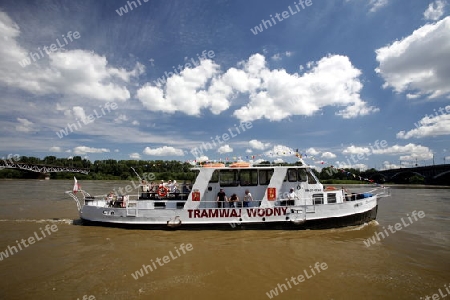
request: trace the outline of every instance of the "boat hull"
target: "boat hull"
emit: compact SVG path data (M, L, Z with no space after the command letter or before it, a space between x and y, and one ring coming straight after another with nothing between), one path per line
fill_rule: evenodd
M80 217L84 225L88 225L143 229L183 229L198 230L202 229L211 230L237 229L288 230L325 229L360 225L376 219L378 206L376 197L364 200L346 203L347 213L338 215L330 209L330 205L324 205L322 212L318 207L314 213L308 213L307 207L281 207L277 210L268 208L242 209L199 209L197 213L195 210L162 210L146 216L127 216L123 214L125 210L106 210L100 207L83 207ZM218 215L218 218L200 217L209 213ZM221 217L217 214L224 212L228 211L228 215ZM354 213L348 213L351 208Z

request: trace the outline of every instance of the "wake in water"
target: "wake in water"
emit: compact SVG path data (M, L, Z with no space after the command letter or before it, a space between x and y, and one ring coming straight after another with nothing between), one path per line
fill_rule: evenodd
M379 225L378 221L377 220L373 220L368 223L365 223L361 225L355 226L344 228L344 231L358 231L363 229L367 227L375 227Z
M336 233L342 232L343 233L347 232L358 231L368 228L377 227L379 224L377 220L372 220L372 221L360 225L344 227L332 229L330 229L331 232Z
M60 219L54 218L56 219L42 219L38 220L34 219L0 219L0 222L7 222L26 223L57 223L61 224L74 225L74 221L76 224L76 220L68 219Z

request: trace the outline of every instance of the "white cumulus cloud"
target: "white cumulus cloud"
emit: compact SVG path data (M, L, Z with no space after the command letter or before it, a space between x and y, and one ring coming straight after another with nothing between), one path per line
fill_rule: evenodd
M294 156L296 151L291 148L283 145L274 145L271 149L265 152L264 154L269 157L277 157L290 156Z
M110 152L110 150L105 148L98 148L83 146L78 146L73 149L73 153L76 155L84 155L88 153L106 153Z
M321 156L322 157L327 159L336 158L336 155L330 152L323 152Z
M17 121L20 123L15 127L17 131L22 132L34 132L38 131L38 130L33 122L29 121L28 119L22 118L17 118Z
M269 120L278 121L290 116L301 115L312 115L323 107L328 106L343 107L335 113L345 118L351 118L376 112L377 108L370 106L359 97L362 86L359 78L362 72L352 65L348 57L339 55L330 55L310 64L311 68L307 72L300 75L296 73L290 74L284 69L278 69L270 70L266 64L266 58L260 54L254 54L246 61L239 62L236 67L229 68L226 72L222 73L219 65L210 60L202 60L200 64L193 68L186 68L178 74L173 74L163 83L148 83L137 91L137 97L148 110L172 113L179 111L188 115L200 116L202 109L208 109L215 114L219 114L229 108L233 99L242 94L251 99L248 103L234 111L233 115L241 121L250 121L264 118Z
M430 116L426 116L417 123L415 123L416 128L412 129L408 131L401 131L397 133L396 137L400 139L420 138L433 136L450 135L450 114L442 114L444 115ZM446 110L450 113L450 106L446 106Z
M135 160L139 160L141 159L141 155L138 153L131 153L129 156L130 159Z
M346 148L341 152L344 154L366 154L371 152L371 150L367 147L358 147L353 145Z
M383 7L385 7L388 3L390 1L386 0L370 0L369 6L371 7L370 10L372 13L377 11Z
M35 62L30 60L29 53L37 51L33 49L27 49L18 42L21 33L18 25L4 12L0 12L0 36L7 41L0 48L0 83L15 88L39 95L56 94L78 96L106 101L116 100L124 101L130 98L130 94L125 84L129 82L131 77L135 77L144 72L144 65L137 64L133 70L129 71L111 66L105 57L92 52L78 49L45 53L45 58L39 57ZM72 42L76 46L76 39Z
M450 93L450 85L448 84L450 76L450 17L447 17L433 24L427 24L416 30L410 35L389 45L376 50L376 58L380 65L375 70L385 81L383 88L391 87L398 93L410 91L408 98L415 98L419 96L425 96L429 98L435 98L444 96L449 97Z
M341 106L345 108L335 113L345 118L352 118L362 115L366 115L378 111L375 107L369 106L360 97L360 92L362 88L362 84L359 79L361 71L353 67L348 57L339 55L329 55L316 62L311 64L311 69L300 75L298 73L290 74L283 69L269 70L266 65L265 57L259 53L251 56L247 62L242 63L244 70L255 82L259 82L259 86L248 90L250 102L233 113L240 121L250 121L264 118L273 121L279 121L290 116L301 115L310 116L318 112L324 106Z
M162 146L164 147L155 148L153 149L149 147L145 147L145 149L143 151L144 154L154 156L184 156L184 154L183 150L179 149L169 146Z
M373 152L375 154L398 155L400 160L416 160L414 159L422 160L431 159L433 156L433 152L428 147L414 144L410 143L404 146L396 145L389 147L381 149L374 149Z
M446 2L441 0L438 0L434 2L429 4L428 8L426 10L423 15L426 20L430 20L435 21L439 19L444 13Z
M270 143L264 143L255 139L249 141L249 146L254 149L259 150L264 150L270 147Z
M229 153L233 152L233 148L232 148L227 144L228 145L224 145L218 148L217 152L221 154L225 153Z
M319 150L318 152L315 148L312 147L306 150L306 152L307 155L315 156L321 153L320 152Z
M51 152L62 152L62 151L61 147L53 146L54 147L50 147L49 150Z

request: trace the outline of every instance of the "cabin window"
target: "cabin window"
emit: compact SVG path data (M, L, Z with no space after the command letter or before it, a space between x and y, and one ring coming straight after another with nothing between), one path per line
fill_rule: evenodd
M335 203L337 202L336 197L336 193L328 193L327 196L327 203Z
M258 185L258 174L256 169L250 169L246 170L240 170L240 177L239 175L240 185L243 186L254 186Z
M316 184L317 182L314 176L309 169L307 174L308 180L308 184Z
M211 178L210 182L212 183L216 183L219 182L219 170L214 170L214 171Z
M323 204L324 200L323 198L323 194L313 194L312 197L313 197L313 201L314 205L321 204Z
M236 170L221 170L220 173L220 186L226 187L227 186L238 186L238 171Z
M274 171L273 169L263 169L259 170L259 181L260 185L267 185L269 184Z
M288 181L291 182L297 182L297 170L295 169L288 169L287 173Z
M299 179L298 181L306 182L308 179L306 172L306 170L304 169L298 169L298 179Z

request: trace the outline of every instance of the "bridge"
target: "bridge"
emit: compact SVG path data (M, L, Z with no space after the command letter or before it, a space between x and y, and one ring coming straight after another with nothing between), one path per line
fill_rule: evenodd
M73 167L59 166L53 166L33 164L23 163L16 162L12 160L0 160L0 169L19 169L34 172L45 174L49 173L58 172L67 172L87 174L89 173L89 169L82 169Z
M387 170L379 171L379 174L383 176L387 181L395 181L401 178L411 177L415 175L424 178L426 183L444 183L450 186L450 164L441 164L439 165L423 166L419 167L407 168L389 169Z

